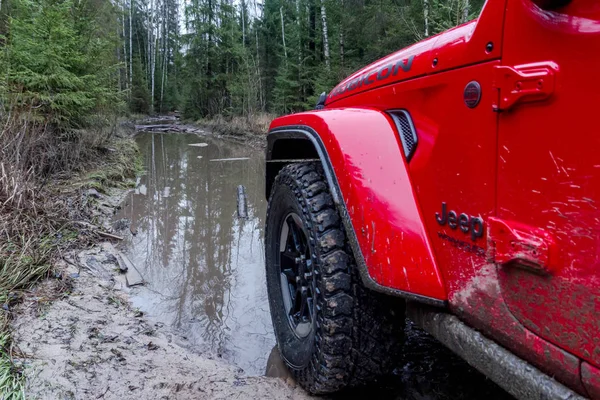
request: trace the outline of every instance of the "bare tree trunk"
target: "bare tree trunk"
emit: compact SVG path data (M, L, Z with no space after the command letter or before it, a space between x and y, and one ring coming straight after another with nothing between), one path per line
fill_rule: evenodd
M146 78L146 82L150 82L151 78L151 37L152 33L151 31L150 12L151 8L150 3L146 3L147 21L146 19L147 27L147 34L145 46L146 48L146 63L145 67ZM143 19L142 22L143 24Z
M161 113L163 109L164 90L167 72L167 53L168 39L166 30L167 12L167 4L165 0L163 0L162 9L163 9L162 24L162 33L161 37L163 45L162 47L163 49L162 72L161 83L160 108Z
M424 4L423 13L424 11L424 27L425 31L424 32L424 36L427 37L429 36L429 0L423 0Z
M259 42L258 37L258 31L259 30L255 29L256 45L256 53L257 57L256 62L256 73L258 78L259 92L259 99L260 107L261 111L264 111L265 107L263 92L262 78L261 74L260 63Z
M149 17L150 9L150 5L148 2L146 5L146 12L148 13L147 26L147 39L145 44L146 50L146 71L145 69L147 81L148 83L150 80L150 68L151 62L150 57L151 51L150 46L151 48L151 32L150 15ZM143 18L142 21L143 23Z
M261 72L260 63L259 38L258 34L258 30L255 26L254 32L255 30L256 52L256 72L258 79L258 91L260 108L261 112L265 110L265 103L263 93L263 88ZM254 0L255 18L260 20L261 16L259 13L257 5L256 0Z
M342 18L340 22L339 38L340 52L340 65L343 72L345 65L345 48L344 50L345 42L344 30L345 28L344 23L344 19ZM341 10L343 16L344 10L344 0L341 0Z
M151 31L152 32L151 37L151 110L154 111L155 91L155 79L156 57L156 50L157 38L155 34L155 16L155 4L154 0L151 0L151 17L150 21Z
M285 40L285 34L284 21L283 12L283 8L281 5L280 10L281 21L282 31L282 39L284 51L285 60L287 65L287 58L288 58L287 54L287 50Z
M469 19L469 9L470 7L469 0L464 0L463 8L462 12L463 11L462 21L460 22L464 23L468 21Z
M328 34L327 21L326 10L324 0L321 0L321 9L322 27L323 39L324 57L326 66L329 71L330 69L330 60L329 43Z
M244 0L241 0L241 11L242 23L242 27L243 40L242 42L244 48L245 46L246 38L245 19L245 4Z
M132 26L133 4L134 0L129 0L130 2L129 13L129 78L130 96L131 98L131 91L133 86L132 82L133 76L132 66L133 62L132 63L133 57L132 55L133 51L132 42L133 31Z
M116 46L116 54L118 63L120 67L119 67L117 76L118 80L118 86L119 90L123 90L122 77L123 70L121 66L121 51L120 46ZM118 24L116 28L117 37L121 36L120 35L120 30L118 26Z
M166 53L163 58L162 77L161 87L160 106L161 112L163 108L164 91L165 85L165 84L167 80L167 66L168 68Z
M298 39L297 44L298 48L297 55L297 60L298 64L300 67L298 71L299 76L301 73L302 67L302 56L303 54L301 28L300 5L300 0L295 0L296 12L296 20L298 32Z
M340 64L343 69L345 65L345 51L344 49L345 41L343 27L340 31L339 39L340 51Z
M257 30L255 26L255 33L256 55L257 65L260 66L260 58L259 43L258 28ZM260 68L259 66L258 68Z
M122 19L122 27L123 49L123 56L125 67L124 75L125 79L125 89L126 87L127 89L129 80L128 79L128 70L127 43L126 28L125 21L126 15L125 8L126 4L123 0L122 7L122 13L121 17Z

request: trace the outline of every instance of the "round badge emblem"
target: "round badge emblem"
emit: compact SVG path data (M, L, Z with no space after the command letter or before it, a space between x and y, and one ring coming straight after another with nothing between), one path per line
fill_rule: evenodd
M467 107L471 108L475 108L479 103L481 99L481 87L479 83L475 81L472 81L467 84L464 90L464 101Z

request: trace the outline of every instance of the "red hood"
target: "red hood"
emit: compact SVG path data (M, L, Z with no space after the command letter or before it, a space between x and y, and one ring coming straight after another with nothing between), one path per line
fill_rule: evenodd
M382 86L420 76L433 72L432 62L434 57L437 57L437 49L449 44L464 43L468 41L478 22L474 20L438 35L434 36L394 53L371 64L351 75L336 86L327 97L326 104L369 90Z

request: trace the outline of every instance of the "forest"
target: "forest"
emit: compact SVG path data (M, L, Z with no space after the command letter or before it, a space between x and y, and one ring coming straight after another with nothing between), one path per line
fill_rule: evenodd
M479 0L40 0L0 0L0 100L5 107L32 108L38 116L60 127L83 127L93 120L129 110L136 113L161 113L178 110L186 117L195 119L237 115L252 117L258 113L280 114L312 108L321 92L330 90L340 80L359 68L387 54L441 31L476 17L484 1Z

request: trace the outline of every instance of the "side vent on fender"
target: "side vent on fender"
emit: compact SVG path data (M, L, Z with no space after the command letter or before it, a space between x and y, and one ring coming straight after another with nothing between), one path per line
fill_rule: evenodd
M394 110L389 112L397 127L400 137L407 162L408 160L409 162L416 149L418 141L417 135L410 114L405 110Z

